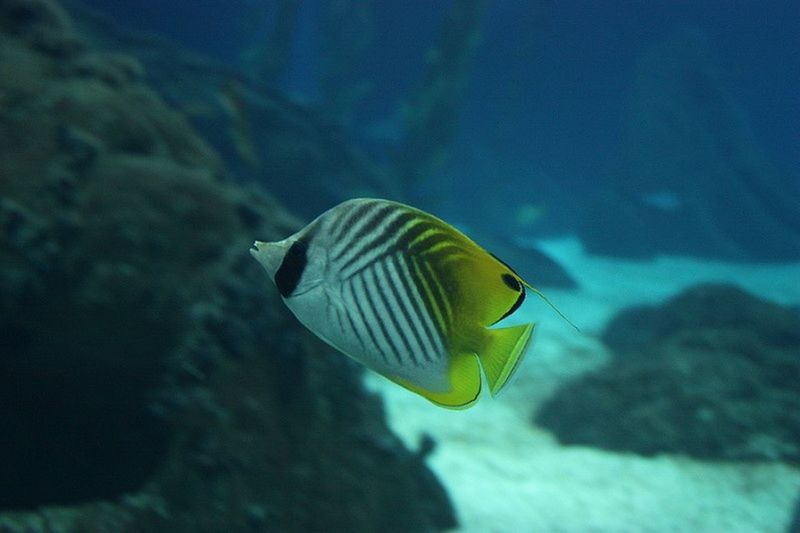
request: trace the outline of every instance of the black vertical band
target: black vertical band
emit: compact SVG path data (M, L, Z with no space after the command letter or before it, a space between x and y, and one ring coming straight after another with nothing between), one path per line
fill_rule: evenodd
M282 262L275 275L274 280L279 291L282 297L287 298L294 292L307 265L307 256L308 240L303 237L294 242L285 255Z

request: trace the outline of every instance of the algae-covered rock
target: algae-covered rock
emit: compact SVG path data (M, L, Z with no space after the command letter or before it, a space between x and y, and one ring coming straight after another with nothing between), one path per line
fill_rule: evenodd
M788 529L788 533L800 533L800 497L798 497L794 512L793 518L791 523Z
M617 355L608 365L563 387L539 412L535 421L554 432L560 441L644 454L675 453L713 459L733 459L800 460L800 321L793 311L757 298L731 285L701 285L685 292L661 306L627 309L612 320L602 338Z
M22 41L38 50L54 55L65 57L75 54L81 47L81 41L74 31L71 21L65 11L57 2L46 0L1 0L0 5L0 31Z
M194 53L171 41L125 29L119 22L81 6L79 2L69 1L69 6L76 19L76 24L91 40L116 53L110 58L117 62L119 55L134 57L145 67L145 79L173 106L182 110L198 133L213 146L237 180L262 184L276 197L300 216L310 219L343 200L356 196L402 197L403 192L394 173L372 161L351 143L346 130L324 113L293 101L284 94L266 85L255 70L248 75ZM275 37L283 39L279 34L290 30L293 2L280 2L287 19L278 24ZM268 60L268 70L276 66L273 61L284 62L284 50L271 50L277 57Z
M379 400L363 391L358 368L304 331L287 312L248 249L255 237L271 241L292 233L301 224L266 193L230 184L220 158L193 130L186 119L145 84L141 65L124 55L97 53L66 30L72 26L59 7L45 0L0 0L0 283L0 531L130 532L139 531L433 531L455 525L446 494L425 465L423 456L408 451L387 428Z

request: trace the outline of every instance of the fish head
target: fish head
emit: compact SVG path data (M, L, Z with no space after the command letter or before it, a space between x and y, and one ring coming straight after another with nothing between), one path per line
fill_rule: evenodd
M324 275L325 254L315 246L305 234L299 233L281 241L271 242L256 241L250 251L251 255L261 264L275 283L281 295L285 299L296 298L322 285Z
M286 306L293 312L300 322L323 339L331 339L336 334L331 329L329 298L325 289L324 280L325 266L327 262L327 255L322 247L307 236L299 234L280 241L268 243L256 241L250 251L251 255L262 265L274 282Z
M290 238L281 241L273 242L269 242L255 241L249 252L262 266L273 280L275 275L283 261L287 251L291 245Z

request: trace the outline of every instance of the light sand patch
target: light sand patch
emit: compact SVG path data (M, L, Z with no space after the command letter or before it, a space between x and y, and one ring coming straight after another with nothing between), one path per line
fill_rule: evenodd
M562 447L550 434L530 423L534 411L560 384L604 363L609 355L596 337L613 314L629 305L660 302L694 283L709 281L732 281L751 292L782 304L800 304L800 265L745 265L666 257L646 262L612 260L586 255L575 240L543 242L543 249L563 263L582 286L575 291L548 291L548 297L583 330L578 334L540 303L531 303L517 321L540 319L535 343L514 380L497 400L485 397L474 408L462 412L443 410L373 374L367 377L368 386L383 393L391 426L413 448L423 432L432 435L439 445L429 461L451 495L462 525L459 531L472 532L720 532L784 532L791 517L793 503L800 494L800 469L777 463L712 463L671 456L648 458L583 447Z

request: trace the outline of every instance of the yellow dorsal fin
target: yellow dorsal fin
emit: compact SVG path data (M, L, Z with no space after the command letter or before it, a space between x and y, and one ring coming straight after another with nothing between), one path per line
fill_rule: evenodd
M479 397L481 389L481 381L479 365L476 356L470 353L459 353L451 357L451 362L448 372L448 381L452 390L445 392L433 392L413 384L401 378L388 376L394 382L424 397L439 406L451 409L465 409L475 404Z
M490 393L494 396L501 390L518 366L522 359L534 328L534 322L511 327L484 330L484 338L478 352L479 359L490 388Z

